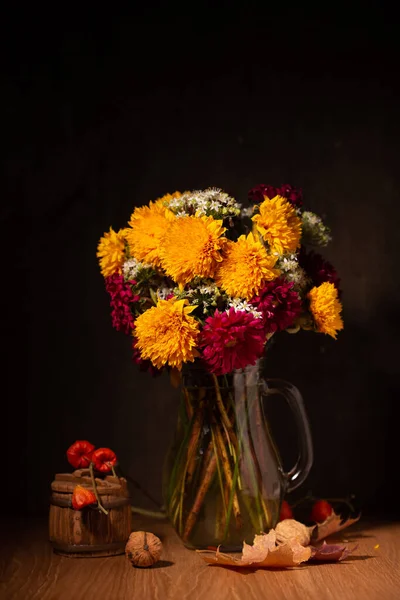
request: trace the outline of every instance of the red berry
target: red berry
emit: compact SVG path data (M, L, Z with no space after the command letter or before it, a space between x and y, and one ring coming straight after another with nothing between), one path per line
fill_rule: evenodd
M320 523L324 522L332 513L333 509L331 505L328 501L324 500L318 500L313 504L311 512L310 519L315 522Z
M293 512L289 504L286 500L283 500L281 507L279 519L279 521L282 521L286 519L292 519L293 517Z

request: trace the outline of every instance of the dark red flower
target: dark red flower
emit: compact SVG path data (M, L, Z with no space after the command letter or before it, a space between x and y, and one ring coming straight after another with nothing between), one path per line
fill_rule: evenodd
M265 331L267 333L274 333L277 331L283 330L293 325L297 316L299 316L302 310L302 304L298 293L293 288L293 282L287 282L282 276L272 281L267 283L257 296L253 298L250 302L256 309L262 313Z
M226 374L236 369L241 369L249 365L253 365L263 353L265 338L262 319L256 317L250 312L236 310L232 307L229 311L220 313L217 309L212 317L207 318L202 332L200 345L203 349L203 357L210 371L218 375Z
M263 184L259 184L251 189L248 193L248 198L250 202L255 203L260 203L264 201L265 197L272 198L278 195L278 189L270 185Z
M73 490L72 499L72 507L76 510L80 510L87 506L92 505L97 503L96 497L93 491L78 484Z
M283 196L296 207L302 207L303 194L302 189L294 187L288 184L285 184L279 187L263 184L259 184L251 189L248 193L249 202L256 203L262 203L265 197L271 199L278 195Z
M97 471L103 472L107 472L111 471L112 467L117 463L117 458L115 453L111 449L107 448L99 448L93 452L92 460L94 467Z
M132 293L131 286L137 283L134 281L125 282L122 275L115 274L105 278L105 283L107 291L111 297L110 305L112 309L111 315L112 317L112 326L118 331L122 331L126 334L130 334L134 325L134 317L132 313L131 306L134 303L139 301L139 296Z
M89 442L85 440L78 440L73 443L67 450L67 457L68 461L74 468L79 469L88 468L92 459L92 455L94 450L95 450L95 446Z
M303 204L303 192L301 188L295 188L289 184L285 184L278 188L277 191L278 195L285 197L289 202L296 207L301 207Z
M316 253L312 250L307 252L303 246L302 246L299 253L299 264L306 272L306 273L311 279L314 285L318 286L325 282L329 282L335 285L338 291L338 295L341 296L340 283L340 279L333 265L324 259L320 254Z

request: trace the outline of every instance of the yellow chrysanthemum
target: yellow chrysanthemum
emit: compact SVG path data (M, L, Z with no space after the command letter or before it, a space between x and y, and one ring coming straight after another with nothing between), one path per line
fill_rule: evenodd
M248 300L258 294L265 282L273 280L280 274L279 270L273 268L278 257L268 254L263 244L250 233L247 237L243 235L235 242L229 242L225 251L223 260L220 264L216 274L216 283L232 297L239 297Z
M116 232L110 227L110 231L105 233L103 237L100 240L98 245L97 258L98 256L102 275L106 277L110 276L116 273L121 274L122 270L122 265L125 259L125 229L122 229Z
M137 340L137 346L140 350L142 359L149 359L158 368L169 365L180 370L183 362L192 361L198 354L196 347L199 334L199 322L189 314L197 307L187 305L187 300L177 300L173 298L169 300L159 300L156 307L151 308L138 317L135 322L135 336Z
M311 289L307 296L310 301L310 310L312 314L318 331L330 335L336 340L337 332L343 329L343 321L340 315L342 308L341 302L339 301L337 288L331 282L325 282L318 286Z
M161 267L161 262L159 253L160 249L160 242L170 222L176 218L171 211L166 208L160 201L155 202L150 202L148 206L139 207L135 209L129 222L130 227L126 229L126 238L132 255L138 260L156 267Z
M271 252L282 254L295 252L300 245L301 229L301 220L297 215L295 210L291 203L281 196L276 196L271 199L267 198L259 205L259 213L252 217L257 229L262 236L264 240L268 242Z
M216 220L209 216L187 216L178 218L171 223L163 238L161 251L162 265L168 275L174 279L178 284L184 285L197 276L202 277L213 277L218 263L222 260L221 251L225 246L227 242L226 238L221 237L226 230L222 225L222 220Z

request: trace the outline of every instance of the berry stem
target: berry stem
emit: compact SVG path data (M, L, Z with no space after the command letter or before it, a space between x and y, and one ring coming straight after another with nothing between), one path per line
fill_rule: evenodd
M93 467L93 463L91 462L89 467L91 479L92 480L93 490L98 504L98 508L106 515L108 515L108 511L104 508L101 502L97 489L97 487L95 479Z

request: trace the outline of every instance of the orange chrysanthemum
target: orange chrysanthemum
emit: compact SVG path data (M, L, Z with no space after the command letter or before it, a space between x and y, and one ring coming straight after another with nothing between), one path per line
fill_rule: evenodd
M125 259L125 235L126 229L122 229L116 232L110 227L110 231L105 233L103 237L99 240L97 255L100 264L101 272L104 277L108 277L117 273L121 275L122 269L122 265Z
M198 354L196 347L199 335L199 322L189 314L197 307L187 305L187 300L179 300L173 298L169 300L159 300L156 307L150 308L136 319L134 334L137 340L136 346L140 351L141 358L150 360L159 370L167 364L180 370L184 362L193 361Z
M271 199L266 197L259 207L259 213L252 217L258 231L262 236L264 240L268 242L271 252L282 254L295 252L300 245L301 229L301 220L297 215L295 210L291 203L281 196L276 196Z
M318 331L329 335L336 339L337 331L344 329L343 321L340 314L342 310L342 305L338 298L338 291L334 284L329 282L325 282L318 286L311 289L307 296L310 301L310 310L312 314Z
M222 220L216 220L209 216L186 216L177 218L170 225L163 238L161 251L162 265L168 275L174 279L178 284L183 285L189 282L196 276L208 278L213 277L218 263L222 260L221 251L225 246L227 242L226 238L221 237L226 230L222 225Z
M150 202L148 206L139 207L135 209L129 222L129 227L125 230L125 234L131 253L138 261L149 264L155 267L161 267L161 262L159 253L161 240L168 225L175 217L171 211L166 208L160 200L155 202Z
M269 255L261 242L255 239L254 235L251 232L247 237L244 235L240 236L237 242L229 242L225 251L223 260L220 264L216 274L216 283L231 296L243 298L249 300L258 294L265 282L275 279L281 272L274 268L277 258L276 256Z

